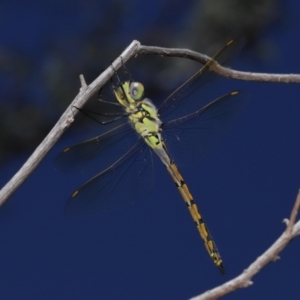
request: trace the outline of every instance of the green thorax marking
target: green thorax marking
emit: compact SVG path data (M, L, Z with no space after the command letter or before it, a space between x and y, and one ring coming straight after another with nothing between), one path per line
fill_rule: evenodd
M158 116L156 107L154 105L149 99L143 98L144 90L144 86L140 83L127 81L118 87L114 92L117 99L119 103L123 106L125 110L129 115L128 117L134 129L142 136L145 141L150 147L154 149L162 147L161 140L161 135L159 132L160 125L162 124Z

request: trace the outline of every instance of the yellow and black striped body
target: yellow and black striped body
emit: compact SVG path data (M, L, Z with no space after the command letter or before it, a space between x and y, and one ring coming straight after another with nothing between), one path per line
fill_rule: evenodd
M179 192L188 208L189 211L200 235L204 242L205 247L207 250L214 263L219 269L222 274L225 274L225 269L222 260L215 243L212 238L206 225L190 192L187 185L174 162L172 162L166 148L166 147L163 141L160 145L163 147L154 149L154 150L166 167L167 170L177 187Z
M223 275L225 271L221 257L213 240L192 196L177 167L170 157L165 144L162 139L160 127L162 123L158 116L156 107L154 105L149 99L142 99L144 89L142 84L135 82L124 82L115 92L116 97L119 102L125 109L128 114L129 119L133 127L139 135L143 138L146 143L158 156L166 168L177 187L195 223L201 237L207 250L215 265L218 267Z
M215 243L212 238L206 225L190 192L184 180L177 167L173 162L166 168L175 183L178 189L178 190L187 206L190 213L196 225L198 231L200 235L204 242L205 247L207 250L215 265L218 267L222 274L225 274L225 271L222 260Z

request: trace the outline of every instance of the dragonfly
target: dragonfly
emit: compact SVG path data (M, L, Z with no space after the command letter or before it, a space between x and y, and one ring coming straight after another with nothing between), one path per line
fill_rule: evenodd
M106 164L102 172L93 177L72 193L66 205L66 213L72 216L80 216L101 211L109 211L136 200L142 198L150 192L154 182L153 159L156 155L163 164L177 188L194 222L206 249L213 262L223 275L225 272L224 264L213 238L183 177L178 169L178 165L188 165L201 159L215 144L218 139L237 121L247 102L238 90L231 91L223 95L203 106L199 106L201 102L195 92L202 85L215 75L209 68L215 61L222 63L235 53L242 46L240 41L231 40L227 43L201 68L160 104L158 109L152 101L144 97L144 87L141 83L129 80L124 82L119 81L118 86L113 89L115 101L106 103L114 112L102 113L107 119L100 124L110 124L121 119L126 120L104 133L98 136L65 149L58 155L54 163L55 167L60 170L66 172L80 171L86 168L97 169ZM185 114L186 108L193 110Z

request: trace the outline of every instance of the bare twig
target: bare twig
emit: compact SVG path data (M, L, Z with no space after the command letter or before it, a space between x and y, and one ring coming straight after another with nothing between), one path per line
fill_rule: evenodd
M78 110L71 109L75 106L81 108L88 99L92 96L113 76L114 72L120 68L124 62L126 62L138 52L140 45L139 41L133 41L124 51L121 55L122 58L119 57L112 63L113 67L109 67L97 78L88 86L86 84L83 76L80 76L80 79L82 87L79 93L66 110L50 132L30 157L21 168L5 186L0 190L0 205L2 205L30 175L64 132L74 120L74 115L78 114Z
M291 214L286 231L287 234L290 235L291 235L294 224L297 216L300 204L300 189L298 192L298 195L292 211Z
M81 87L82 89L86 89L87 87L87 85L84 77L83 74L80 74L79 79L80 77Z
M130 59L139 54L154 54L164 56L169 56L184 57L198 61L204 64L210 60L210 57L187 49L176 49L156 47L146 46L141 46L138 41L133 41L115 61L97 78L89 85L86 84L84 77L80 75L81 86L79 94L75 98L48 135L37 148L32 155L22 167L4 187L0 191L0 207L28 177L38 165L39 163L53 146L64 132L74 120L74 116L78 113L78 110L72 110L73 105L74 106L81 108L88 99L92 96L113 76L114 72ZM243 80L277 82L289 82L300 83L300 75L290 74L292 75L280 74L264 74L240 72L225 68L216 63L210 65L211 70L223 76L236 79Z
M253 283L251 280L259 271L269 263L274 261L278 259L278 254L288 245L291 240L300 234L300 220L295 224L297 214L300 204L300 190L299 192L293 208L288 224L287 228L283 234L275 241L275 243L260 256L240 275L224 284L191 299L192 300L204 300L217 299L229 293L241 288L249 287Z
M215 72L222 76L229 78L240 80L251 81L267 82L286 83L300 83L300 74L274 74L260 73L246 72L238 71L223 67L216 62L213 64L211 64L210 69ZM182 57L197 61L203 64L207 63L211 59L209 56L186 49L180 49L157 47L149 46L145 46L141 45L139 52L141 54L153 54L162 56L173 57Z
M211 69L220 75L223 76L234 79L240 80L251 81L281 83L300 83L300 75L298 74L275 74L259 73L245 72L233 70L226 68L223 67L216 63L211 66Z

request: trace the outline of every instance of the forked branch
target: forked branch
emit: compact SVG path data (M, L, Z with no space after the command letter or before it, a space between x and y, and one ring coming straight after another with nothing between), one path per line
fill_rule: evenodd
M278 258L278 254L288 245L291 240L300 235L300 220L296 223L295 223L300 204L300 191L299 191L293 208L289 219L285 219L284 221L287 225L286 229L283 233L275 242L275 243L260 256L246 269L240 275L233 279L217 287L202 294L191 299L192 300L206 300L217 299L223 296L240 288L248 287L252 285L252 278L264 267L268 264L277 260Z
M121 66L133 57L142 54L152 54L164 56L183 57L198 61L204 64L210 60L210 57L187 49L176 49L156 47L147 46L143 46L137 41L133 41L113 63L89 85L86 84L83 75L80 75L81 87L78 94L66 110L53 128L22 167L4 187L0 191L0 206L12 195L29 176L74 120L74 116L79 112L71 108L75 107L81 108L85 103L91 97L108 81ZM236 79L243 80L277 82L289 82L300 83L300 75L290 74L291 75L281 74L268 74L240 72L225 68L216 63L210 65L211 70L223 76Z

